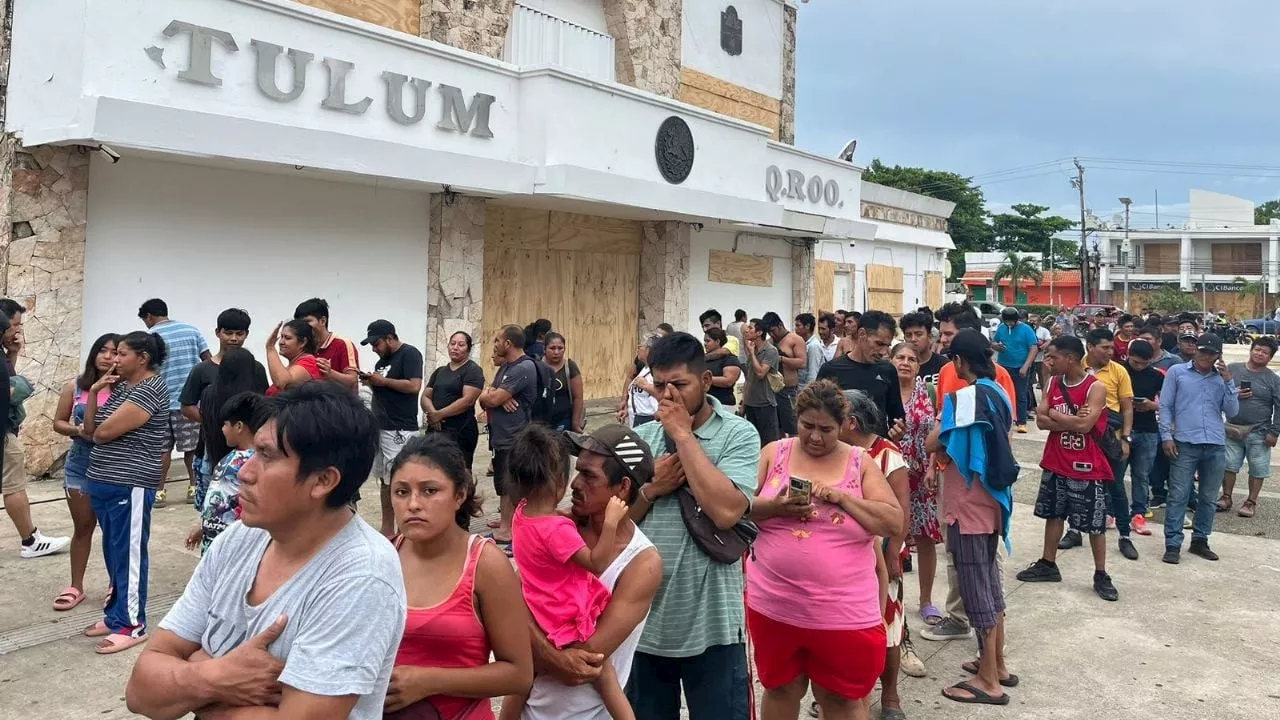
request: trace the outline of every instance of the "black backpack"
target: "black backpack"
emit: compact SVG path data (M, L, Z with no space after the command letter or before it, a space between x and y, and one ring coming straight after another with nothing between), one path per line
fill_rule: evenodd
M554 371L545 363L526 355L525 359L533 364L536 376L535 397L533 406L531 410L531 421L549 424L554 415L554 392L555 384Z

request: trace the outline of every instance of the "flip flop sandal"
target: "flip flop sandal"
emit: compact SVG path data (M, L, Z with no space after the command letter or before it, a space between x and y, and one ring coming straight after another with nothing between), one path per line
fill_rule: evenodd
M93 638L110 636L112 632L104 621L98 621L84 630L82 635Z
M1018 675L1010 674L1008 678L999 680L1000 685L1004 687L1011 688L1017 687L1019 683ZM977 675L979 670L978 664L973 661L968 661L962 664L962 670L971 674Z
M497 519L487 521L486 526L492 529L497 529L501 527L501 521Z
M922 620L928 626L935 626L942 621L943 616L939 609L934 604L928 604L920 608L919 613Z
M1226 512L1231 510L1233 502L1231 497L1223 494L1216 503L1216 512Z
M1242 505L1238 512L1238 516L1244 518L1250 518L1254 517L1256 510L1256 502L1247 499Z
M1001 706L1009 704L1011 697L1007 694L994 697L967 682L959 682L949 688L944 689L941 694L948 699L962 704L984 704ZM955 689L962 690L971 693L971 697L962 697L950 695L945 689Z
M67 611L73 609L83 601L85 597L84 592L73 587L68 587L59 594L53 602L53 607L55 611Z
M147 641L148 635L144 634L138 637L117 633L113 633L104 637L102 643L95 648L96 653L102 655L106 655L118 653L130 649Z

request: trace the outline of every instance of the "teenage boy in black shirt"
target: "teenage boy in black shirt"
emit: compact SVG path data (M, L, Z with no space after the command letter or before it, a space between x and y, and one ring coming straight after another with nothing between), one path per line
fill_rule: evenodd
M862 390L885 412L876 433L887 438L890 425L905 417L896 371L885 359L893 341L897 323L888 313L872 310L862 315L849 352L823 365L817 379L831 379L843 390Z

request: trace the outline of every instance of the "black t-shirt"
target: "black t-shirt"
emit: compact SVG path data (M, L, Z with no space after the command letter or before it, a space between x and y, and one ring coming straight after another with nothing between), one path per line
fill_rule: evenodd
M933 353L930 360L920 365L918 372L918 377L922 378L927 384L937 385L941 369L950 361L939 353Z
M818 379L832 379L842 390L860 390L866 393L875 404L884 411L877 434L887 437L888 425L905 417L896 370L889 364L885 362L870 364L853 361L846 356L838 357L823 365L818 374Z
M373 411L382 430L392 430L413 431L418 429L418 393L406 393L387 387L372 387ZM419 379L423 377L423 359L419 350L408 344L402 344L399 349L386 358L379 358L374 371L383 374L385 378L395 380Z
M579 368L572 359L568 359L565 366L560 371L553 371L552 413L550 419L550 423L554 428L563 425L567 426L571 423L573 413L570 381L580 376Z
M435 368L426 385L433 390L432 403L435 408L441 410L463 397L463 387L473 387L483 390L485 381L482 369L474 361L468 360L455 371L448 364ZM459 429L476 423L474 408L460 414L445 419L442 424L446 427Z
M179 403L184 406L191 405L200 407L202 418L199 439L195 452L197 457L204 457L206 440L209 432L221 432L221 425L216 416L222 408L207 407L212 403L206 391L213 387L217 377L219 365L211 360L203 360L192 369L180 394ZM252 391L259 393L265 393L269 385L266 371L262 364L255 360L255 365ZM222 458L212 458L215 462Z
M1177 334L1173 333L1162 333L1162 349L1166 352L1173 353L1177 353L1177 349L1178 343L1177 338Z
M743 367L736 355L730 354L719 358L707 360L707 366L714 377L721 377L725 375L724 369L728 367ZM728 408L732 408L736 403L733 387L712 387L709 394L714 397L723 405Z
M1154 367L1148 367L1140 372L1134 370L1126 364L1126 368L1130 376L1133 388L1134 398L1158 399L1160 395L1163 385L1165 374ZM1136 433L1158 433L1156 411L1140 412L1135 408L1133 415L1132 431Z

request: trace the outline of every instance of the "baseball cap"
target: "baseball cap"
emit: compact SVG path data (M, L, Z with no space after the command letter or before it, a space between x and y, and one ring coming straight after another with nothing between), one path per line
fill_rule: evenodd
M610 424L601 427L590 433L565 432L565 436L572 446L571 454L578 455L582 450L613 458L620 462L637 485L642 485L652 480L654 473L654 459L648 444L638 436L632 428L619 424Z
M1203 333L1197 340L1197 350L1220 354L1223 349L1222 341L1216 334L1210 333Z
M380 338L397 333L395 327L390 321L380 319L374 321L367 326L367 337L361 341L361 345L370 345Z
M1194 332L1187 331L1189 332L1184 332L1179 335L1179 340L1188 339L1199 340L1199 336Z

